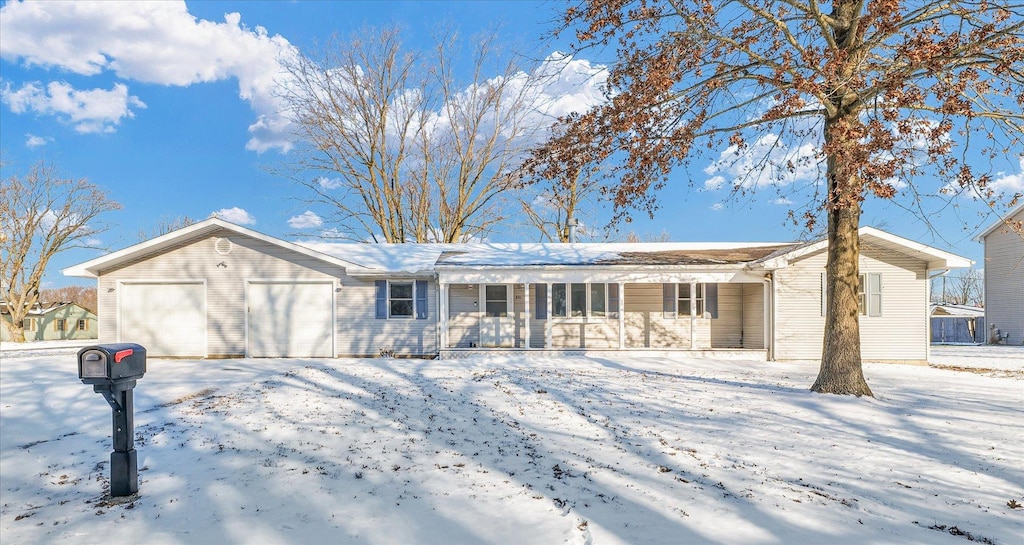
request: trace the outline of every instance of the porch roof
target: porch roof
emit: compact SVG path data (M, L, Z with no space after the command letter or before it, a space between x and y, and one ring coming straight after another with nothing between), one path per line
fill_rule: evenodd
M466 245L462 248L451 248L440 255L436 264L436 269L491 268L523 268L557 266L565 267L580 266L640 266L735 265L750 262L792 245L785 243L597 243L551 244L536 243L532 244L488 244Z

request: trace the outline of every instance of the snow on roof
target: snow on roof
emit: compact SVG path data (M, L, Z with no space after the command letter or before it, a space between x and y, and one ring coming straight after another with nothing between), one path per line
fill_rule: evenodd
M578 243L571 244L551 243L477 243L455 244L355 244L303 241L298 244L317 252L352 261L381 272L417 274L431 272L436 268L574 266L645 265L705 265L738 264L749 262L792 245L784 243Z
M36 303L26 314L30 316L42 316L54 311L70 305L81 306L71 302L43 302L41 303ZM10 312L10 303L6 302L0 302L0 313L9 314Z
M951 304L932 304L930 313L932 317L984 317L984 309L972 306Z

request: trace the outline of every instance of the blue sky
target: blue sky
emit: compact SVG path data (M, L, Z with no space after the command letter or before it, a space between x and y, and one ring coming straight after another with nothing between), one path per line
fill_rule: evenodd
M567 49L567 41L546 38L561 2L325 2L222 2L132 4L118 2L38 3L5 2L0 12L0 145L4 176L24 172L36 161L52 162L65 177L84 177L101 186L125 208L104 217L111 228L101 235L103 245L114 251L136 242L139 230L151 230L159 221L184 216L201 219L215 212L258 231L288 238L297 231L288 221L306 211L303 187L267 171L289 159L285 137L272 130L275 114L265 73L273 69L274 52L288 46L306 52L335 33L344 36L366 25L403 24L405 42L412 47L429 47L431 30L447 22L469 35L498 25L502 40L539 57ZM669 234L674 241L787 241L801 237L801 230L784 222L789 205L770 190L729 202L723 190L692 190L680 172L659 195L662 208L651 221L642 215L623 230L645 235ZM980 261L981 245L971 240L977 225L990 223L995 218L978 216L979 206L966 200L932 218L940 229L939 236L900 208L869 200L861 222ZM43 285L50 287L83 281L61 277L59 269L102 254L94 250L74 250L53 260ZM992 167L1007 187L1024 188L1020 153ZM502 241L536 241L536 233L512 226L493 238ZM715 187L699 177L713 178L698 164L691 170L698 188ZM595 65L612 60L591 50L576 56Z

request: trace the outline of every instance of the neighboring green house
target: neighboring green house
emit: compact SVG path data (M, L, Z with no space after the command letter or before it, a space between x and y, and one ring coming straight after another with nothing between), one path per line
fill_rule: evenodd
M98 322L96 314L74 303L58 302L56 303L40 303L30 310L23 323L26 341L85 339L96 339L98 335ZM0 319L10 322L11 316L4 302L0 307ZM11 340L6 327L0 327L0 340L6 341Z

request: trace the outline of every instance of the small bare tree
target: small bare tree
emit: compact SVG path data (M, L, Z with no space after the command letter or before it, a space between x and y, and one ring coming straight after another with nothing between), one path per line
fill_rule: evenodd
M168 218L170 217L161 217L151 229L140 228L136 236L137 242L143 242L183 228L198 222L187 215Z
M24 342L23 321L29 310L39 301L41 280L51 257L63 251L74 248L94 247L93 237L107 228L95 222L102 213L120 209L122 205L109 199L101 189L84 179L75 180L58 177L53 166L40 163L36 165L23 177L15 175L0 182L0 295L7 304L11 314L11 322L3 321L13 341Z
M984 295L984 275L981 270L971 268L955 274L943 276L933 287L933 300L937 302L961 305L981 305Z
M505 217L497 203L533 132L542 128L527 122L533 112L531 76L511 60L504 60L492 34L475 41L467 60L462 57L456 32L441 33L431 54L404 51L398 28L367 29L349 41L332 40L318 59L300 55L284 62L288 78L282 96L298 129L299 159L292 166L292 176L312 192L308 203L325 206L333 212L326 217L344 237L392 242L456 242L482 236ZM468 79L456 77L456 66L464 73L468 65Z

